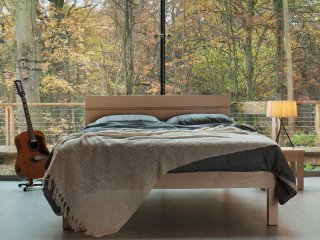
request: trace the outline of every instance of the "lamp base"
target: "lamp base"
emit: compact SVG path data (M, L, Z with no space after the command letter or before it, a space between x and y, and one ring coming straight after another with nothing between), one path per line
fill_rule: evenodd
M281 128L283 128L290 142L292 147L294 148L294 144L293 144L287 131L283 123L282 118L279 118L280 122L280 126L279 130L277 134L276 141L278 144L280 136Z

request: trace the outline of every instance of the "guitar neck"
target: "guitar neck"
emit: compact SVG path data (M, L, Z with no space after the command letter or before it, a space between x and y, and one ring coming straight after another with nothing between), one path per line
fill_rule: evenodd
M26 120L27 125L27 129L31 142L35 142L36 140L32 124L30 115L26 99L25 97L21 97L23 107Z

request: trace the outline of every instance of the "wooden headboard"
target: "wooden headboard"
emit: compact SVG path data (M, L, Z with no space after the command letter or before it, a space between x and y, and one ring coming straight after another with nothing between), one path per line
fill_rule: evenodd
M230 95L225 95L167 95L163 96L85 96L85 123L88 124L105 115L124 114L142 114L154 116L161 120L166 120L171 117L179 114L196 113L220 113L230 115Z

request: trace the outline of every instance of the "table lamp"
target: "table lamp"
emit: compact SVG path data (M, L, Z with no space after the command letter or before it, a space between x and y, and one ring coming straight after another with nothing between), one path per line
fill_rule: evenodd
M279 130L276 137L276 142L278 143L280 135L281 129L282 128L283 128L290 142L292 147L294 148L294 146L283 123L282 119L285 118L290 118L297 117L297 106L296 101L268 101L267 104L267 109L266 116L268 117L272 117L279 118L280 122L280 125Z

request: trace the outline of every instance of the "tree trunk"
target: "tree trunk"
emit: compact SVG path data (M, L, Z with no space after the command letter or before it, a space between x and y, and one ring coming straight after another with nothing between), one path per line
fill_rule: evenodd
M182 1L183 13L183 19L182 26L181 43L181 58L184 59L185 51L185 46L184 44L186 36L186 10L187 12L185 0Z
M171 94L174 94L178 83L177 78L177 74L176 55L176 43L177 39L175 37L175 39L171 44L172 51L171 55L173 71L172 76L172 85ZM177 12L175 0L173 0L171 4L172 5L171 10L172 29L172 33L176 33L176 10Z
M287 76L287 99L290 101L294 101L293 78L292 56L291 43L290 33L289 24L289 15L288 0L283 0L283 7L284 27L284 34L285 38L284 39L285 43L286 61L287 66L286 70ZM293 135L294 127L294 120L292 117L289 121L288 126L289 124L289 130L288 130L290 135Z
M239 66L237 50L237 46L234 29L234 23L235 25L234 19L233 4L232 0L230 0L226 2L226 8L228 33L230 37L228 39L231 41L228 41L229 50L230 62L230 78L233 83L233 87L231 91L232 95L232 101L233 101L237 102L239 96L238 92L239 86L238 74L239 70Z
M40 102L39 85L39 81L41 73L41 52L39 32L36 24L37 8L38 0L17 0L14 2L15 6L15 27L17 46L16 73L16 78L22 81L25 89L26 97L29 102Z
M133 7L131 2L129 1L125 1L125 9L124 13L125 17L124 38L124 48L123 50L124 54L123 58L124 66L124 70L126 85L127 90L126 93L128 95L132 95L133 93L133 38L132 31L134 23L133 11Z
M245 31L246 35L245 44L246 64L246 68L247 86L247 101L254 100L255 87L254 70L253 58L252 45L253 24L254 9L255 1L253 0L248 0L248 16L246 20L245 27Z
M285 46L286 57L287 71L286 70L287 76L287 99L289 100L293 100L294 96L293 87L293 74L292 61L291 42L290 36L289 21L289 17L288 2L287 0L283 0L283 6L284 26Z
M276 99L280 100L281 99L282 99L283 92L284 78L285 75L284 70L284 44L283 17L283 9L282 0L273 0L274 11L275 17L275 38L276 42L275 71L276 75L275 77Z
M24 87L25 95L28 103L33 102L40 102L39 84L41 72L41 58L40 35L36 25L37 9L38 0L16 0L14 3L15 11L14 13L17 48L16 69L16 79L21 81ZM29 112L32 120L34 129L40 129L35 123L41 122L41 116L39 110L34 107L29 107ZM21 106L19 107L17 113L20 118L24 119L24 113ZM26 122L22 122L22 125L18 125L19 131L26 131ZM16 101L20 102L21 99L17 97Z

